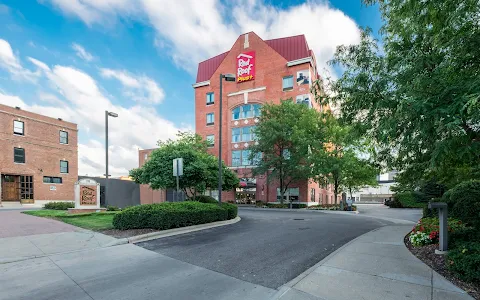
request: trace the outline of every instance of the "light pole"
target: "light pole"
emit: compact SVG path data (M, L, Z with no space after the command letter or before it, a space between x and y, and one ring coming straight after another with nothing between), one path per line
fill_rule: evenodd
M105 207L107 207L107 195L108 179L109 175L108 166L108 117L118 117L118 113L110 112L106 110L105 113L105 150L106 164L105 183L104 191L105 203Z
M225 81L235 81L235 75L233 74L220 74L219 77L220 81L219 102L219 147L218 160L219 168L218 173L219 171L218 184L218 200L220 206L222 202L221 198L222 186L222 89L223 79L225 79Z

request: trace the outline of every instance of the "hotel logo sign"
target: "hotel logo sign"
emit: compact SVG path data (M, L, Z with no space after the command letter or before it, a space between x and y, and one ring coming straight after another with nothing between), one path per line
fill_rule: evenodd
M255 51L253 51L249 52L243 53L237 56L237 83L240 82L248 81L256 79L255 78Z

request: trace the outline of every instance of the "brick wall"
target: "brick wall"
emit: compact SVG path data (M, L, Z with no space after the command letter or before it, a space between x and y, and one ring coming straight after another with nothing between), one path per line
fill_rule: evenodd
M74 200L74 185L78 175L78 148L77 143L78 130L76 124L52 118L4 105L0 105L0 174L5 175L26 175L33 176L34 184L34 200ZM25 148L25 164L14 163L14 147ZM13 124L15 119L24 122L24 136L13 134ZM43 183L43 176L62 177L62 184L51 184ZM68 144L60 144L59 130L68 132ZM60 173L60 160L68 161L69 173Z

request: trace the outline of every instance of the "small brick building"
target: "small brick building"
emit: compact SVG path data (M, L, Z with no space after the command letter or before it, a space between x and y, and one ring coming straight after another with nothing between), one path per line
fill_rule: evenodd
M254 201L271 202L279 202L278 183L267 183L266 175L254 177L251 172L253 163L248 160L248 147L255 142L252 130L257 122L262 104L266 102L280 103L281 99L291 98L300 105L308 105L311 109L321 110L320 105L314 101L310 89L313 81L319 79L314 53L309 47L304 35L268 40L263 40L253 32L240 35L230 50L199 63L196 82L193 86L195 90L195 119L196 132L211 143L209 152L214 155L218 155L219 75L230 73L235 75L235 82L223 82L223 91L222 158L230 168L238 174L242 186L235 190L222 192L222 200L249 203ZM332 186L321 187L311 179L291 184L285 200L311 205L322 203L335 203ZM147 186L142 186L141 191L141 203L148 203L165 201L165 191L153 191ZM152 149L139 151L139 166L143 165ZM212 196L217 197L218 191L209 191Z
M49 201L74 201L74 184L78 177L78 153L77 138L78 130L76 124L30 112L23 110L19 107L12 107L0 104L0 193L2 201L20 201L24 203L42 204Z

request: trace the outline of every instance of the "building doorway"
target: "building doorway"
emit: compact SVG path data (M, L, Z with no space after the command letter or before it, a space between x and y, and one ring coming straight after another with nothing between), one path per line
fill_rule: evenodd
M19 176L6 175L2 175L1 179L2 185L2 201L20 201L19 179Z
M3 175L0 177L1 181L2 201L21 201L24 203L33 203L34 199L33 188L33 176L15 175Z

